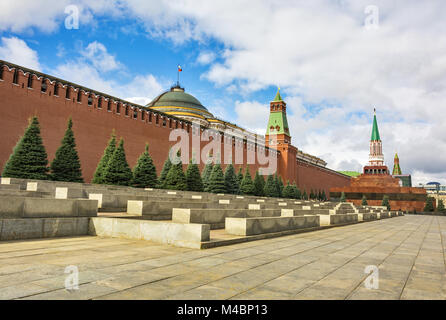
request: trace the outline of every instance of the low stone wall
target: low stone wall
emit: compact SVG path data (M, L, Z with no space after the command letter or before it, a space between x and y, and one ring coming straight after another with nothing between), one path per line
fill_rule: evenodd
M0 197L0 219L9 218L40 218L49 217L53 218L60 217L88 217L97 216L97 200L75 199L56 199L34 198L12 197Z
M309 216L287 217L270 217L248 218L226 218L226 224L225 229L228 234L244 236L256 235L260 234L271 233L293 230L312 228L319 227L320 223L319 216L315 215Z
M354 223L358 222L358 214L334 214L330 215L320 215L320 225L323 226L328 226L332 225L345 224Z
M19 240L39 238L47 238L60 237L73 236L88 235L89 218L85 217L81 218L49 218L15 219L0 219L0 240L4 241L9 240Z
M158 243L169 244L181 247L200 248L200 242L206 241L210 241L210 230L209 225L201 224L185 224L169 222L112 218L105 218L98 217L90 219L89 230L89 234L98 236L140 240L150 240Z

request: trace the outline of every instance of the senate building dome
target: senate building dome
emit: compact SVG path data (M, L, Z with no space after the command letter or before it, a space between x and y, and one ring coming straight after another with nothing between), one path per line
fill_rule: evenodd
M169 90L159 95L146 106L148 108L154 109L158 111L194 122L198 122L202 125L207 126L209 125L209 120L213 120L214 118L213 114L208 111L206 107L202 105L200 101L193 96L185 92L185 90L178 85L173 87Z

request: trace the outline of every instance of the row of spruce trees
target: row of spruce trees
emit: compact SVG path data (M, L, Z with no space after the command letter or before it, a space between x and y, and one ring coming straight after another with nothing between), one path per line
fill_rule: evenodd
M241 166L237 174L233 165L229 163L224 172L220 164L207 163L201 174L197 164L191 160L185 173L182 163L173 164L168 156L158 178L156 168L150 155L148 145L145 146L145 150L140 156L135 167L131 169L126 159L123 138L118 143L113 132L95 171L92 183L131 186L142 188L150 187L177 190L199 191L218 193L238 194L301 199L328 200L324 191L311 191L309 195L304 190L303 194L296 185L287 182L286 186L278 175L269 175L265 181L264 177L257 171L253 180L247 165L244 174ZM83 182L80 162L72 129L73 123L71 117L68 121L67 129L53 160L49 166L46 151L42 141L38 119L34 115L24 134L15 147L1 175L5 177L74 182Z

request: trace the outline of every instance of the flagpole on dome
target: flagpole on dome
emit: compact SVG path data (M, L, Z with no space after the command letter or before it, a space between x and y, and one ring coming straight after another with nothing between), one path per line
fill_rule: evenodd
M182 70L182 68L180 64L178 64L177 69L177 86L180 87L179 79L179 75Z

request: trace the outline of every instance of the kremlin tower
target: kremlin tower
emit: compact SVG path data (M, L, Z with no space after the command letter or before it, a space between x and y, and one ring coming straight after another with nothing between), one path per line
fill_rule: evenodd
M384 156L382 150L382 143L379 132L378 127L376 115L376 110L374 110L374 115L372 131L370 143L369 161L367 166L364 167L364 174L383 174L388 175L389 171L387 167L384 163Z

